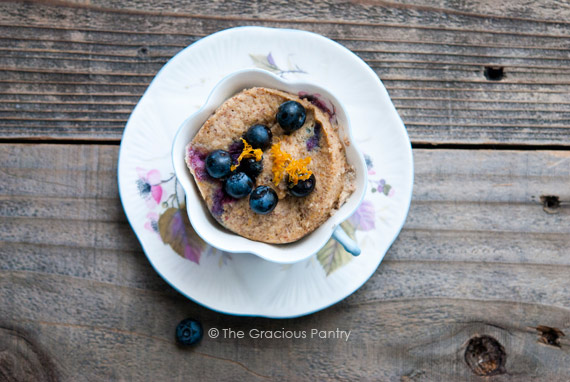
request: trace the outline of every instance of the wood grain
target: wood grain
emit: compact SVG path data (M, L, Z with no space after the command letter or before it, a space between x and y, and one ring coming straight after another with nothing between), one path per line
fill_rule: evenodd
M351 2L326 1L314 3L306 0L297 2L225 1L215 2L179 0L167 3L134 1L125 3L107 0L85 1L0 2L0 139L30 139L119 140L130 112L152 78L168 59L186 46L213 32L240 25L259 25L310 30L332 38L352 50L369 64L384 82L407 127L413 142L432 144L448 143L538 145L568 145L570 141L570 10L564 2L539 1L524 6L514 0L495 5L490 2L408 1L363 0ZM504 67L505 77L499 81L488 81L483 74L485 66Z
M180 296L151 269L125 219L117 197L116 170L118 148L114 146L0 144L0 226L0 346L4 348L0 362L0 372L26 374L12 365L28 360L35 375L47 375L65 381L98 380L213 380L217 381L260 380L481 381L464 360L469 339L486 334L500 343L506 354L505 372L493 377L494 381L567 381L570 377L570 339L559 337L560 348L546 345L536 328L542 325L570 333L570 258L566 255L570 244L570 155L564 151L414 150L416 174L413 201L407 223L377 272L360 290L336 306L308 317L286 320L224 316L201 307ZM193 351L176 347L173 336L176 323L186 317L196 317L208 328L243 330L353 330L349 340L280 340L207 338ZM559 195L561 204L553 214L543 211L540 195ZM37 362L35 354L48 354L47 362Z
M357 0L353 1L192 1L35 0L0 2L0 142L0 270L0 380L13 381L258 381L561 381L570 381L570 156L570 9L566 1ZM327 36L355 52L381 77L417 148L445 144L456 149L414 149L415 182L412 206L403 230L372 278L352 296L324 311L298 319L280 320L228 316L205 309L178 294L154 272L126 220L117 194L116 169L119 142L126 120L153 77L169 58L195 41L214 32L244 24L309 30ZM351 330L350 340L205 338L198 347L188 350L175 346L174 327L186 317L198 318L206 329L261 330ZM488 66L503 68L504 77L495 82L484 76ZM22 144L21 140L46 140L52 144ZM559 151L532 151L544 145Z

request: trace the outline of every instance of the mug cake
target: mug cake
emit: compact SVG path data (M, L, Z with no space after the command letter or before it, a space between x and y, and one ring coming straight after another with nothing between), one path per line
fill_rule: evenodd
M303 94L297 95L270 88L256 87L244 90L225 101L206 121L186 148L185 161L206 204L213 217L225 228L248 239L267 243L282 244L297 241L317 228L338 210L354 190L354 169L347 162L345 149L339 137L334 110L316 96Z

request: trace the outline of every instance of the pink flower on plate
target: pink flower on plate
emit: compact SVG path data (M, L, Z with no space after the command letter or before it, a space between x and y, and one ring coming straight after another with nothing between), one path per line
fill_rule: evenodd
M158 223L159 215L155 212L149 212L146 216L147 220L144 225L144 228L150 231L158 234Z
M137 173L139 177L136 182L139 193L147 203L147 205L150 209L154 209L160 203L162 198L163 190L161 186L161 176L159 170L154 169L147 172L144 168L137 167Z
M364 200L356 211L349 220L354 224L356 230L369 231L375 229L375 212L373 203L369 201Z

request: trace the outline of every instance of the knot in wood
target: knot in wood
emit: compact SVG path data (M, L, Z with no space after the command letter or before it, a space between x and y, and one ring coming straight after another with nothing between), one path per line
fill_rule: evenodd
M482 336L476 336L471 338L468 343L465 352L465 361L474 374L481 376L491 376L505 373L506 354L502 345L495 339L489 336L486 335Z
M149 55L149 48L145 46L138 48L137 55L141 58L147 58Z
M59 380L55 367L51 359L29 335L23 331L0 324L0 381L39 381L54 382Z
M540 200L543 205L543 210L548 213L553 214L557 213L559 212L560 202L559 197L555 195L540 195Z
M560 338L566 335L559 329L542 325L540 325L535 328L540 335L539 342L547 345L559 348L561 347L560 342Z
M484 75L487 80L494 81L499 81L503 79L504 75L504 68L500 67L486 66L484 69Z

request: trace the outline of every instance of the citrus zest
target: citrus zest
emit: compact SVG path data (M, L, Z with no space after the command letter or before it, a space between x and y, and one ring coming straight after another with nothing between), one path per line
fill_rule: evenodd
M297 185L300 180L307 180L312 175L312 171L308 170L307 167L310 163L312 158L309 156L304 158L296 160L292 160L287 166L285 170L289 177L289 181L293 183L293 185Z
M295 186L299 180L307 180L312 174L312 172L306 168L311 161L311 156L301 159L293 160L290 154L282 150L279 143L274 143L270 150L273 156L273 167L272 165L273 181L276 187L279 183L286 172L289 177L289 179Z
M272 164L273 181L276 186L279 184L288 163L291 159L291 155L281 150L280 143L274 143L270 150L273 156L273 166Z
M237 164L232 165L230 169L233 171L239 166L242 159L249 158L255 158L256 161L260 161L262 159L263 153L261 149L253 149L252 147L245 139L241 138L242 141L244 145L242 152L237 159Z

